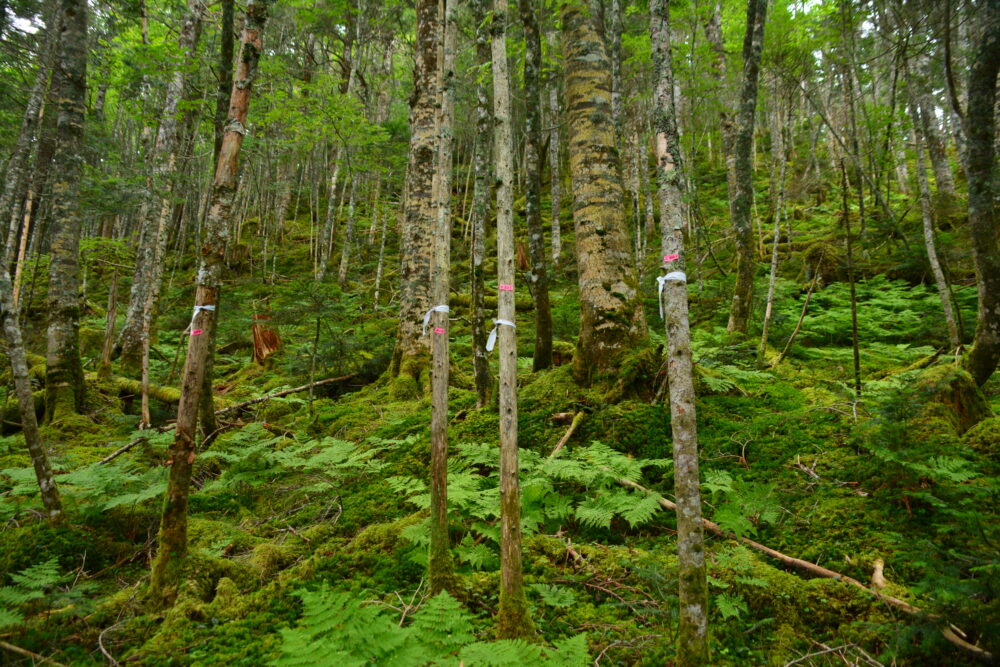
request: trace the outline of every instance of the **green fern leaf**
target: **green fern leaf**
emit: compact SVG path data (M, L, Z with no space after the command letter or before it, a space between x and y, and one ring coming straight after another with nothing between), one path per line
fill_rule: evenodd
M467 667L520 667L526 665L536 665L542 662L542 650L537 646L528 643L523 640L503 640L492 642L479 642L471 644L462 649L459 655L461 661Z

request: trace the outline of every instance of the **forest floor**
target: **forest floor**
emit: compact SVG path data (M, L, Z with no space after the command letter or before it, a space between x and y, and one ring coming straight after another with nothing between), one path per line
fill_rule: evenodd
M197 458L190 514L191 575L178 604L166 613L149 609L143 597L158 524L169 432L136 432L138 400L117 377L100 379L89 365L87 414L45 427L71 523L59 529L39 520L35 482L8 397L0 457L0 626L4 664L36 664L39 655L57 663L158 665L377 664L670 664L677 611L674 518L658 504L672 494L669 410L664 406L659 348L664 342L651 264L642 279L651 345L632 352L618 374L584 389L573 382L568 365L531 373L532 312L519 314L519 404L525 572L537 643L491 642L499 587L496 408L476 409L467 314L455 308L450 425L450 510L459 582L454 598L428 599L425 578L430 399L394 399L385 375L396 327L394 306L371 306L372 245L362 252L364 283L316 287L307 275L306 223L288 222L285 254L271 267L240 265L224 289L216 366L216 400L219 408L308 382L315 359L315 378L351 378L223 414L210 445ZM898 278L898 251L863 247L858 288L862 395L853 390L849 288L834 274L814 294L798 340L785 361L773 369L755 359L756 340L735 340L723 331L730 281L705 263L703 278L690 284L705 514L731 536L708 538L713 664L971 664L972 658L946 641L940 631L950 623L983 649L1000 650L1000 417L1000 380L995 378L978 395L939 344L942 335L937 295L918 280ZM192 302L185 265L175 271L161 309L151 368L155 384L176 385L176 358ZM738 541L741 536L868 584L877 563L884 564L884 592L921 608L926 614L910 615L854 586L791 569ZM781 350L799 316L808 281L799 251L788 262L784 252L770 345ZM569 350L579 324L574 272L556 270L552 299L556 339ZM250 362L253 314L269 314L284 348L264 365ZM91 310L82 335L85 358L99 359L106 293L87 295ZM796 242L795 250L839 243L837 235L820 225ZM172 420L176 395L166 390L153 402L157 425ZM975 322L975 289L955 287L967 329ZM145 441L105 465L98 461L141 435ZM577 413L584 415L563 449L549 456ZM623 487L621 479L640 483L651 493ZM45 361L33 356L37 378Z

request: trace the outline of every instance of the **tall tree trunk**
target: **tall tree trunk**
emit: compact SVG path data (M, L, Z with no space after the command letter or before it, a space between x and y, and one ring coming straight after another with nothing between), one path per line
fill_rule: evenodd
M619 157L611 120L610 95L610 69L603 42L579 4L569 3L562 9L570 167L573 185L575 240L581 308L580 332L574 362L574 374L579 382L589 382L595 374L613 372L622 353L646 337L646 324L641 306L624 213Z
M951 351L958 351L962 343L955 317L948 285L937 254L934 227L934 215L924 153L923 125L920 118L921 112L917 96L911 85L912 79L907 71L910 113L913 124L914 149L916 156L916 168L920 197L920 205L923 227L924 244L932 274L941 302L949 339L949 343Z
M140 244L137 249L134 273L125 323L118 339L123 363L133 366L141 356L143 368L147 367L145 347L147 346L160 291L173 204L171 194L177 178L177 157L180 147L178 105L188 94L190 75L183 67L196 61L204 7L200 0L188 0L188 11L179 34L178 49L186 58L173 74L168 86L152 156L151 191L148 196L153 200L145 210L147 217L141 221Z
M973 346L964 364L981 387L990 378L1000 360L1000 252L994 200L995 140L995 111L997 73L1000 68L1000 0L981 0L977 15L986 27L969 74L966 131L968 139L968 218L977 278L978 304L977 327Z
M4 267L10 267L17 249L18 232L22 223L22 200L27 199L29 207L32 198L31 187L27 188L27 197L24 197L29 175L28 165L42 119L43 107L52 77L54 59L59 46L60 26L59 0L47 0L42 13L47 26L42 49L38 58L35 79L27 100L17 141L6 166L4 187L0 195L0 220L9 223L3 254Z
M956 196L954 179L946 152L946 143L935 113L936 105L929 91L932 82L929 58L925 56L917 60L917 72L911 72L911 80L914 84L913 93L916 97L919 124L922 130L922 135L935 177L936 190L942 204L950 204Z
M554 268L559 265L562 245L561 240L560 215L561 214L562 182L560 164L560 113L558 89L558 78L553 76L549 82L549 104L550 120L549 157L551 188L551 251ZM548 34L547 39L553 52L557 52L558 42L558 35L555 30Z
M621 152L622 144L622 89L623 85L622 76L622 19L621 0L610 0L610 9L608 13L607 40L611 65L612 84L611 89L611 110L612 120L616 135L617 146Z
M413 91L410 98L410 139L401 240L400 295L400 323L390 372L395 378L392 389L394 395L399 397L419 395L428 366L428 343L422 336L422 318L429 306L428 287L433 250L433 235L436 210L433 194L434 157L437 138L436 122L438 98L436 81L439 26L437 1L433 0L418 0L416 5L417 23L415 64L413 78Z
M50 249L49 285L47 302L49 321L47 334L46 411L49 420L57 420L64 414L77 412L83 404L84 382L79 346L80 288L80 261L79 250L82 222L78 196L84 161L83 133L86 104L87 46L87 4L85 0L62 0L62 13L58 86L59 113L57 121L57 148L54 161L58 169L52 188L52 220L55 227Z
M736 130L733 146L735 156L734 171L734 181L735 189L731 197L731 216L736 245L737 260L736 281L727 329L731 332L747 333L752 303L755 261L751 215L753 197L752 147L755 123L758 82L764 34L767 0L747 0L747 23L743 49L744 67Z
M432 301L438 310L431 313L432 382L430 547L428 569L429 589L432 595L442 590L454 590L456 586L448 528L447 505L448 415L449 349L449 317L447 309L450 290L452 165L455 86L455 70L458 0L441 0L445 18L440 86L441 112L438 138L436 222L434 232L434 248Z
M534 299L536 332L534 348L533 370L537 371L552 367L552 322L541 213L541 104L540 95L541 41L539 27L533 0L519 0L519 9L524 31L526 47L524 63L524 76L526 139L525 151L526 213L531 269L528 277L531 282L530 287Z
M337 218L337 188L340 169L339 150L335 148L333 154L334 165L330 179L326 214L323 227L318 242L316 277L316 282L319 283L323 281L328 268L330 251L333 241Z
M238 185L238 160L246 130L249 103L253 84L258 75L258 63L262 48L262 32L267 19L268 0L254 0L248 5L245 25L241 35L241 49L230 100L227 125L213 184L211 205L205 221L194 307L182 380L175 438L170 446L168 464L170 468L158 538L158 551L153 564L149 597L154 605L169 607L177 600L187 554L187 509L192 470L195 458L195 437L200 396L202 392L206 362L212 355L211 343L217 323L216 307L219 302L225 248L228 240L234 200Z
M709 664L707 630L708 594L701 509L695 403L688 311L687 283L683 268L683 235L684 219L681 194L683 181L680 169L679 147L671 54L669 0L650 0L650 29L654 71L654 121L659 182L659 198L663 239L663 266L668 272L659 279L666 302L663 308L668 344L668 377L671 411L675 489L677 508L680 625L677 648L677 665L694 667Z
M772 317L779 257L780 224L784 208L785 180L787 162L784 138L785 121L790 119L790 112L787 118L782 118L780 98L780 88L776 85L771 135L773 157L778 163L776 183L771 185L775 192L772 216L774 220L770 267L767 297L761 337L757 353L758 365L764 366L770 326ZM791 238L788 238L789 250L791 247Z
M354 241L355 229L355 214L356 192L359 175L355 173L352 178L350 189L347 220L342 247L341 259L338 271L338 284L342 287L346 282L348 273L350 257Z
M232 87L234 44L234 8L235 0L221 0L222 14L222 21L220 29L220 46L218 66L218 82L214 128L214 139L213 164L217 166L226 124L230 97Z
M726 86L727 70L726 53L722 31L721 0L715 0L712 11L704 26L706 37L713 52L712 65L712 75L715 81L717 103L719 107L722 153L727 180L727 186L731 212L736 187L735 180L734 130L732 115L729 110L731 105L727 99ZM708 152L711 154L711 145Z
M494 0L492 26L492 57L495 141L494 146L495 181L497 186L497 261L499 285L497 331L499 342L499 438L500 442L501 586L497 622L497 636L501 639L533 636L534 628L529 613L523 582L517 427L517 347L515 323L515 251L513 225L513 164L514 146L512 136L511 105L506 43L507 0Z
M472 307L471 319L474 371L477 399L477 407L481 408L489 404L493 383L485 347L486 342L484 276L485 236L491 212L490 170L490 158L492 146L492 119L489 87L492 83L483 75L477 83L476 133L474 139L474 152L473 157L475 174L472 219L471 303ZM477 64L484 66L491 62L490 37L486 22L487 0L471 0L471 6L476 27L476 42Z

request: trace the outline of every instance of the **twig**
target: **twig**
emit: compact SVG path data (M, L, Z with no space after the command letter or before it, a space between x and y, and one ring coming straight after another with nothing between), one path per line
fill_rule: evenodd
M801 657L789 662L785 663L784 667L789 667L793 665L799 664L804 661L809 659L834 652L843 650L855 646L852 644L846 644L846 645L830 648L828 647L823 650L801 656Z
M53 665L57 667L66 667L61 663L59 663L37 653L35 653L8 643L8 642L0 640L0 648L21 655L40 661L45 664Z
M550 459L554 457L564 446L582 421L585 413L582 411L578 411L574 417L568 429L552 451L549 456Z
M120 664L105 648L103 642L103 638L105 634L120 624L120 620L111 626L102 630L99 635L98 642L100 651L108 660L112 666L116 666Z

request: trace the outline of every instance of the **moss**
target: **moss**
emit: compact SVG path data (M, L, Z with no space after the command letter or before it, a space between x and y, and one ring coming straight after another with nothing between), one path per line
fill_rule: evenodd
M271 578L281 570L293 563L298 555L295 548L282 545L280 546L269 542L265 542L256 546L249 558L249 563L258 570L261 580L266 580Z
M191 548L212 550L223 549L223 553L230 555L247 552L264 541L241 530L228 522L195 517L190 517L188 521L188 540Z
M925 403L922 413L916 420L918 428L923 424L923 431L929 434L937 432L942 420L957 434L962 434L984 419L993 415L992 411L972 377L967 371L952 365L940 365L925 369L915 378L914 385L918 395Z
M962 438L963 442L973 450L990 457L995 460L1000 461L1000 417L991 417L980 422L967 431Z
M426 512L417 512L393 522L371 525L361 531L347 547L348 552L356 551L369 552L392 552L399 543L402 530L421 521L425 518Z

